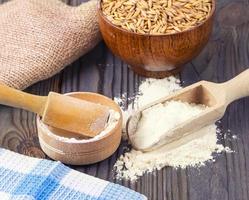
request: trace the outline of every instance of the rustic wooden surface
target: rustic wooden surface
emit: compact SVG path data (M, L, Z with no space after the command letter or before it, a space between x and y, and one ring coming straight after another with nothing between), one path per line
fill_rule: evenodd
M229 200L249 200L249 99L245 98L234 103L229 107L225 116L222 120L220 125L225 133L227 129L231 129L231 133L221 134L221 142L232 148L236 153L223 153L216 157L216 163L209 163L199 169L189 167L186 169L175 169L168 167L154 173L145 175L135 183L131 183L127 181L117 181L113 179L112 167L118 156L122 153L124 144L123 143L116 153L111 157L102 162L93 165L76 167L73 168L91 175L121 184L127 186L144 194L150 199L157 200ZM238 1L234 0L218 0L217 5L217 12L215 18L215 25L212 37L206 47L199 56L190 63L186 65L184 70L181 74L181 79L184 85L190 84L202 79L220 82L227 80L239 73L249 66L249 1L243 0ZM32 93L44 95L51 90L63 93L73 91L89 91L101 93L110 97L119 96L123 93L127 93L130 96L137 91L138 85L143 78L134 74L125 64L111 54L102 42L95 49L74 63L59 74L48 80L38 83L26 90ZM46 157L39 147L36 128L35 115L22 110L1 106L0 109L0 143L2 147L27 155L44 158ZM81 1L66 1L72 5L77 5ZM231 138L232 133L238 136L236 140Z

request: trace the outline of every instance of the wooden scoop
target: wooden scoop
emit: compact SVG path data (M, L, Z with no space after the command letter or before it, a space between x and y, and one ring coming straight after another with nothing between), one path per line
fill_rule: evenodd
M175 141L200 129L208 125L213 123L218 120L223 116L228 105L232 102L240 98L244 97L249 96L249 69L248 69L231 80L230 81L218 84L213 82L203 81L198 82L164 98L162 98L142 108L132 115L129 119L127 123L127 130L128 136L134 148L139 150L146 151L150 151L159 147L163 145L168 144ZM142 149L133 142L133 138L135 137L137 125L139 121L142 116L142 112L146 109L159 103L163 103L171 100L179 100L183 102L193 103L198 104L203 104L209 107L201 113L201 114L188 120L184 123L177 126L172 130L168 131L161 137L159 141L152 143L147 147Z
M11 106L24 109L36 113L42 117L42 121L48 125L65 130L83 135L89 137L93 137L100 133L104 129L109 116L109 108L105 106L99 104L93 103L72 97L59 94L54 92L50 92L48 96L38 96L29 94L0 84L0 104Z

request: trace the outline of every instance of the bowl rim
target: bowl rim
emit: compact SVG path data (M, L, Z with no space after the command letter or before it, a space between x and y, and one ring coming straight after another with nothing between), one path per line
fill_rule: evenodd
M91 141L83 140L72 141L66 140L60 140L57 138L63 138L53 133L48 127L48 126L41 121L41 117L38 115L36 116L37 126L39 126L44 130L46 129L47 130L42 132L46 132L46 135L60 142L68 144L78 144L80 145L94 143L98 142L108 137L113 134L117 130L119 126L122 126L122 113L120 107L111 99L110 98L100 94L91 92L84 92L78 91L80 92L73 92L65 93L62 95L66 95L83 94L81 93L88 94L97 96L101 96L101 97L106 99L109 101L111 101L116 104L116 105L119 110L120 117L114 128L111 130L106 134L95 140L89 140Z
M180 32L164 34L150 34L136 33L126 29L120 27L114 24L109 20L107 18L103 13L101 8L101 4L102 0L98 0L97 8L98 10L99 15L103 18L102 19L111 26L121 31L125 32L129 34L132 34L140 36L154 37L169 36L173 36L178 35L184 33L191 32L191 31L196 29L204 24L210 19L213 17L216 9L216 0L211 0L212 2L212 9L208 17L201 23L196 26L186 30Z

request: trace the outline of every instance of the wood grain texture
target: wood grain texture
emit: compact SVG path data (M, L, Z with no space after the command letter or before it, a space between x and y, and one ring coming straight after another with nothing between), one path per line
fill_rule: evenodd
M107 158L115 152L119 146L121 141L122 119L122 113L120 107L114 102L111 99L104 96L96 93L80 92L69 93L68 95L79 99L95 103L100 103L114 110L120 114L120 119L115 125L109 133L103 139L99 140L94 140L90 142L84 143L72 142L74 141L69 142L64 140L58 139L58 136L65 137L70 137L80 139L86 139L84 136L70 132L66 131L62 129L46 126L39 117L37 121L37 125L39 140L42 150L51 158L62 162L66 164L77 165L83 165L95 163L103 160ZM56 133L57 137L50 133Z
M215 156L216 162L207 164L199 169L189 167L185 169L175 169L168 167L150 174L145 175L135 183L131 183L127 181L118 181L113 179L113 174L112 167L118 157L124 150L125 144L123 143L113 156L99 163L93 165L77 167L71 166L76 170L130 187L148 196L149 199L158 200L249 200L249 98L245 98L230 105L227 110L226 114L219 125L223 132L220 136L221 142L231 148L236 153L224 153ZM245 69L249 66L249 18L248 14L249 2L246 0L219 0L217 3L217 9L215 19L215 25L211 39L205 48L198 57L186 65L184 71L180 74L184 85L188 85L195 82L203 79L218 82L226 81ZM31 93L45 95L51 90L64 93L74 91L89 91L98 92L110 97L121 96L124 92L129 97L133 95L138 89L139 84L143 78L135 74L128 68L126 64L111 54L102 42L95 49L88 54L82 57L59 74L48 80L38 83L26 90ZM40 148L38 143L35 119L34 115L28 112L17 109L1 106L0 109L0 142L1 146L23 154L38 157L46 157ZM82 1L66 1L72 5L77 5ZM234 139L230 136L234 134L237 135L238 139Z
M115 25L109 21L103 13L101 7L101 1L99 1L98 10L98 14L100 29L104 40L106 44L113 53L129 64L134 71L143 76L161 78L180 72L183 65L188 62L200 53L200 52L207 43L212 31L213 23L213 19L215 8L215 1L213 0L213 6L209 17L204 22L197 26L188 30L178 33L163 35L152 35L136 33L126 30Z

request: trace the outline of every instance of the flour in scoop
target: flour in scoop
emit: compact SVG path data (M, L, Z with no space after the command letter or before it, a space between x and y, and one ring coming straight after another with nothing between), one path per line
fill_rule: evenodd
M228 147L224 147L222 144L218 144L217 133L216 135L217 128L215 124L211 124L191 134L172 143L163 146L150 152L143 152L132 149L120 156L116 162L114 167L116 174L116 178L120 179L125 178L123 179L135 180L147 172L151 172L155 170L159 170L166 166L179 167L184 168L188 166L198 167L204 165L206 161L214 161L213 152L220 153L224 151L231 152L231 151ZM147 111L144 115L143 123L140 122L140 134L147 134L151 133L157 136L161 134L163 129L173 127L175 124L180 122L190 115L195 115L202 111L205 107L198 105L186 104L182 102L168 102L167 104L158 105L157 107ZM173 76L163 79L147 79L140 85L138 93L134 98L134 102L128 106L128 111L124 108L125 118L126 118L140 107L160 98L164 97L181 88L179 80ZM167 118L169 123L167 124L160 120L160 115ZM163 111L172 112L171 117L165 117ZM152 137L146 137L148 138L138 142L146 144ZM179 122L178 114L182 114ZM116 99L121 103L122 99ZM126 134L124 129L124 135ZM151 117L154 119L149 119Z
M126 123L130 115L131 115L139 108L145 105L163 97L167 96L175 91L181 89L180 82L176 77L173 76L162 79L158 79L148 78L139 86L139 90L137 94L133 97L128 98L129 101L133 99L135 100L127 106L129 107L124 109L124 105L127 98L127 96L124 92L120 98L115 97L114 100L117 104L119 104L122 109L123 117L123 139L127 139L126 128Z
M204 111L207 107L203 105L198 104L190 104L186 102L176 101L169 101L164 103L160 103L147 109L142 112L142 116L137 126L137 130L131 139L136 147L140 149L144 149L150 147L161 140L161 138L167 134L169 135L171 130L176 127L176 126L185 122L193 117L198 115Z

